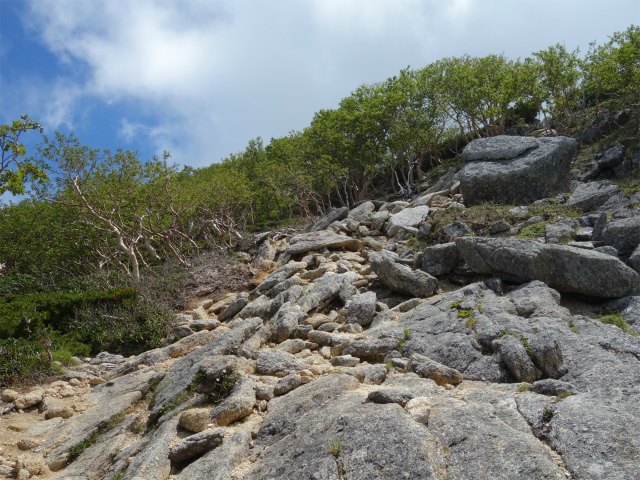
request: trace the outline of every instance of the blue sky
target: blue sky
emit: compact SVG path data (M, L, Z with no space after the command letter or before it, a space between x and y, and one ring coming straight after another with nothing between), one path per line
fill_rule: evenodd
M306 127L317 110L336 107L338 102L361 84L382 81L409 65L417 68L446 56L504 54L511 58L524 57L558 42L585 52L590 41L605 42L608 35L640 22L640 0L555 0L551 1L487 0L233 0L0 0L0 122L7 123L25 113L44 124L45 133L73 131L82 142L94 148L138 150L144 159L170 149L173 161L195 167L208 165L245 148L250 139L260 136L266 141ZM30 150L38 135L32 134L24 138Z

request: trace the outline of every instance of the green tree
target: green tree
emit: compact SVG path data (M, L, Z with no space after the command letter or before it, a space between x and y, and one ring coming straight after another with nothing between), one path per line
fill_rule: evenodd
M168 153L161 159L155 158L141 163L136 152L119 150L114 154L107 150L92 149L83 145L74 137L56 133L55 138L51 140L45 136L44 142L37 146L37 157L33 162L41 169L48 172L54 180L44 185L34 185L34 191L41 200L60 204L75 209L81 222L90 227L92 232L99 233L99 241L91 240L91 249L99 268L114 265L133 277L136 281L140 281L140 263L148 267L148 261L161 259L159 252L175 256L182 264L187 265L185 250L190 248L198 252L197 244L181 230L181 218L193 205L188 202L182 204L179 192L173 185L176 167L167 164Z
M581 79L580 62L578 57L579 49L570 52L562 44L557 44L533 54L536 61L529 61L533 73L535 72L541 86L540 94L537 98L538 106L545 114L550 112L557 123L562 126L571 126L575 112L579 105L578 87Z
M22 133L31 130L35 130L42 133L43 129L40 124L32 120L26 115L21 115L21 120L14 121L9 125L0 125L0 148L2 152L2 156L0 162L0 195L6 192L10 192L14 195L19 194L23 194L25 190L24 184L29 181L44 183L47 178L46 173L31 162L22 160L27 148L18 141Z

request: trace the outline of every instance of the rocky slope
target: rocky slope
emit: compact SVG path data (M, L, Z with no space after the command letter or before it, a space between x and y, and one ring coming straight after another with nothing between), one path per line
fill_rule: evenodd
M640 193L624 191L606 179L628 176L640 167L637 139L630 147L614 146L593 158L592 168L582 173L569 169L578 142L565 138L498 137L474 142L465 149L463 170L447 175L410 202L367 201L351 209L337 209L306 232L275 241L263 235L250 267L262 280L253 290L230 295L217 302L204 296L179 317L179 342L129 359L107 354L69 370L61 381L27 392L3 391L0 407L3 444L0 473L8 478L121 479L490 479L640 479L640 341L633 326L640 326ZM510 205L502 218L480 228L469 206L488 200ZM579 302L587 313L602 308L619 313L624 329L565 308ZM512 238L532 226L538 226L538 239ZM457 220L440 227L434 218L453 211Z

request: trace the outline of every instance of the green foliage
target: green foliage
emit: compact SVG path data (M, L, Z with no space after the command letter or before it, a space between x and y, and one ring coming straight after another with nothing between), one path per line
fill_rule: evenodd
M553 419L554 411L552 407L546 407L543 409L543 413L542 417L544 422L549 422Z
M48 327L57 330L67 330L72 323L76 310L93 307L97 305L105 306L118 305L131 305L132 301L138 297L139 291L128 288L113 288L105 290L80 293L31 294L21 295L7 295L0 297L0 336L7 337L25 337L29 335L29 331L34 332Z
M526 392L530 390L530 384L526 383L523 383L518 387L516 391L522 393L522 392Z
M52 360L60 362L66 366L73 366L79 364L74 360L72 359L73 355L72 353L66 350L53 350L51 352L52 356Z
M40 342L14 338L0 339L0 386L9 386L21 383L27 383L39 381L52 373L52 369L44 347Z
M93 432L90 436L74 445L70 450L69 454L72 459L77 457L96 442L102 433L98 430Z
M336 457L340 454L342 449L342 444L339 442L334 440L332 441L328 441L327 443L327 447L330 454L336 456Z
M134 434L138 434L142 432L144 429L144 424L141 422L136 422L131 425L131 430Z
M42 184L47 180L47 174L33 163L28 161L23 161L21 157L25 156L26 148L18 141L21 134L30 130L35 130L42 133L43 129L41 125L31 119L26 115L21 115L21 119L14 121L8 125L0 125L0 149L1 153L0 164L0 195L9 192L14 195L19 194L23 194L25 190L24 184L29 181L36 182Z
M213 382L212 386L211 393L216 402L217 401L225 397L233 388L235 384L239 379L235 369L228 370L224 368L216 377Z
M639 336L639 333L628 324L621 315L620 313L613 313L600 317L599 321L605 324L615 325L616 326L626 333L633 336Z
M463 301L463 299L461 299L459 300L454 302L450 305L450 309L457 309L459 310L461 305Z
M149 301L131 303L130 305L117 305L107 308L103 306L82 308L76 311L76 315L69 328L78 340L90 346L92 351L96 352L105 350L133 354L163 346L166 342L174 323L173 315L161 308L156 307Z
M393 369L393 364L390 362L386 362L385 365L387 372L391 372Z
M406 340L409 340L411 337L411 331L407 329L404 329L404 336Z
M550 222L544 221L529 225L521 230L515 238L522 239L526 239L533 240L539 237L544 237L546 233L546 225Z

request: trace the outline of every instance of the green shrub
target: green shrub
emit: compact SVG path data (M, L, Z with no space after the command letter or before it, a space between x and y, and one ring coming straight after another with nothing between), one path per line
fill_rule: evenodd
M106 351L134 354L159 347L165 344L173 325L173 316L168 312L145 301L139 301L126 305L117 305L111 308L99 307L86 307L76 311L75 318L70 324L70 331L77 340L90 346L92 352Z
M51 352L53 361L57 361L61 363L66 366L72 366L78 364L72 359L73 355L69 351L65 350L52 350Z
M541 222L535 223L524 228L520 231L516 238L521 239L535 239L539 237L544 237L546 234L546 225L550 222Z
M138 297L139 291L129 288L114 288L105 290L80 293L58 293L50 294L44 293L20 295L6 295L0 298L0 337L28 337L30 333L47 328L66 332L70 323L74 317L74 313L77 309L100 306L103 308L120 304L129 304Z
M53 373L51 364L42 343L23 339L10 338L5 340L0 340L0 386L6 387L22 383L36 382Z

